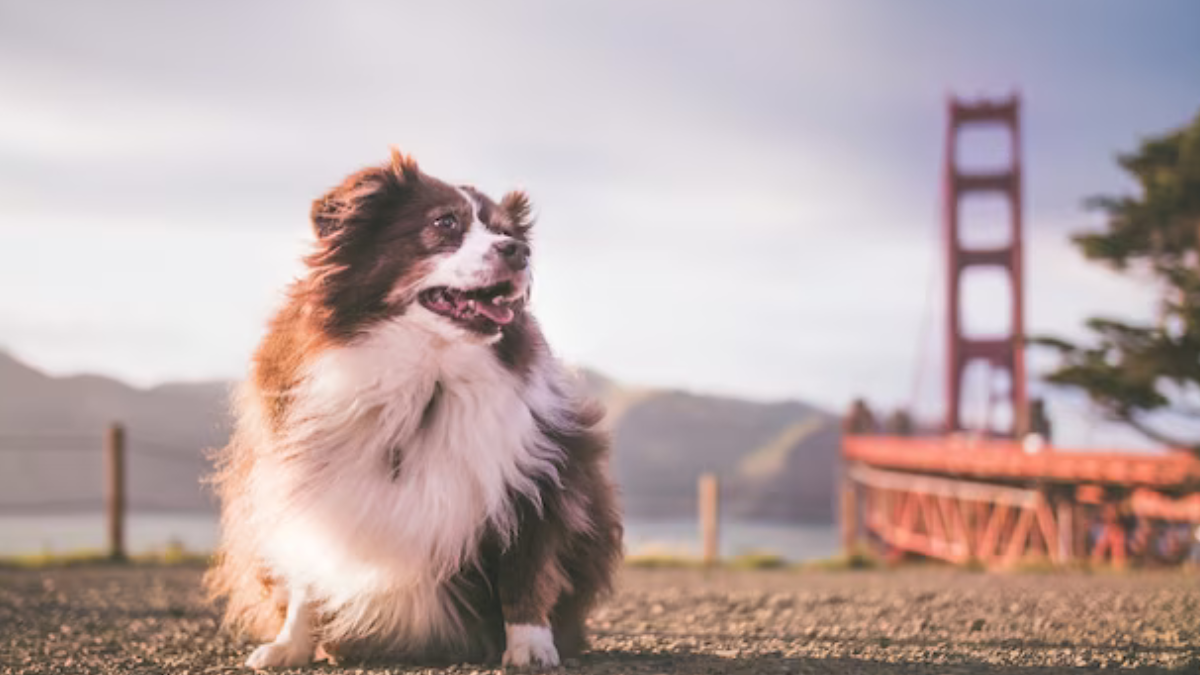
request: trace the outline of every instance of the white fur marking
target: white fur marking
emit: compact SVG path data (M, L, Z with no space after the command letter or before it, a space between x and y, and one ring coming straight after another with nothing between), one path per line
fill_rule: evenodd
M304 593L300 591L293 591L289 597L287 611L284 626L274 641L257 647L246 662L246 666L257 669L281 667L293 667L307 664L312 659L314 648L312 632L311 611Z
M558 666L560 661L550 627L530 624L506 624L506 648L502 661L505 666L525 667L533 665L542 666Z
M466 234L458 249L453 252L438 257L431 272L421 281L418 291L431 288L442 287L469 289L486 286L496 281L497 257L493 247L499 242L509 240L509 236L492 231L479 219L477 203L471 195L460 188L454 188L471 208L471 221L465 225ZM481 337L416 304L412 316L413 322L446 339L459 340L467 339L484 344L497 342L500 338L499 334ZM528 270L506 278L514 284L516 297L527 297L530 289ZM408 297L415 289L405 287L392 290L392 298Z
M557 481L561 450L545 442L534 415L553 423L563 419L564 398L554 384L557 370L548 361L539 366L527 384L508 371L489 348L476 343L450 342L403 318L382 325L353 345L325 352L309 369L289 419L287 437L273 441L281 451L261 457L251 478L254 513L264 537L260 548L270 567L293 588L308 588L314 601L334 617L324 630L327 636L389 636L401 644L422 644L434 638L463 639L460 626L443 583L470 561L488 524L506 538L516 527L511 494L519 493L538 501L537 476ZM442 390L433 416L422 425L422 415L439 382ZM390 457L397 447L402 458L397 478L392 478Z
M478 208L473 198L463 190L455 188L471 207L471 222L466 224L466 233L458 249L439 260L423 283L424 287L448 286L455 288L472 288L487 284L494 272L494 248L497 243L511 238L507 236L493 231L479 219Z

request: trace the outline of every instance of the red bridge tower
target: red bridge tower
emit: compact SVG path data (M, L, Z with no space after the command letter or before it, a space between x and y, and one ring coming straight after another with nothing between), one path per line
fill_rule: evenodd
M944 194L944 233L947 250L947 394L946 431L962 430L963 377L969 364L981 360L990 366L989 395L995 385L995 373L1007 373L1010 384L1008 396L1012 409L1012 427L1008 432L1016 437L1029 429L1023 346L1022 213L1019 108L1019 97L1015 94L1004 100L966 102L955 98L950 99L945 153ZM964 272L977 267L999 268L1006 273L1011 291L1011 317L1008 335L989 336L965 335L963 328L961 290ZM981 193L999 193L1007 202L1011 232L1006 245L990 248L965 248L960 233L961 203L964 197ZM977 127L996 124L1010 132L1010 166L984 172L961 169L958 160L959 133L965 127Z

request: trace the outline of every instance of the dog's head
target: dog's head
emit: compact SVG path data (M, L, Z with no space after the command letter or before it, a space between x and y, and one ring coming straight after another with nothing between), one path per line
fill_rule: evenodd
M380 321L402 316L447 337L493 341L522 314L528 297L531 209L524 192L510 192L498 204L473 188L453 186L421 172L413 159L393 150L390 164L356 172L312 205L312 222L317 238L317 251L307 259L328 330L337 337L350 337Z

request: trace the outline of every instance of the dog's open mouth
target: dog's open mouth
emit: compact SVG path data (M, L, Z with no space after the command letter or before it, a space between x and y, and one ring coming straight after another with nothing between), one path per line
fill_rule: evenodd
M505 281L491 286L473 289L457 289L446 287L437 287L424 290L418 296L422 305L430 311L447 318L464 327L477 332L487 334L497 333L504 326L512 322L522 309L523 299L515 295L517 290L512 282Z

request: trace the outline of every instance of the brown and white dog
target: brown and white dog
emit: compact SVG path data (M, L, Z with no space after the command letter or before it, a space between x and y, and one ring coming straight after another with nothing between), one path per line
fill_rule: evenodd
M412 159L394 151L389 165L360 170L313 204L316 247L256 353L250 375L236 398L237 426L213 479L223 509L218 560L206 579L213 596L226 599L225 622L265 642L245 662L252 667L293 666L311 661L318 648L335 655L450 661L502 660L508 665L553 665L585 646L585 616L610 585L621 551L621 523L607 468L607 438L596 429L601 413L552 356L527 305L530 289L530 205L524 193L512 192L496 203L472 188L453 186L422 173Z

